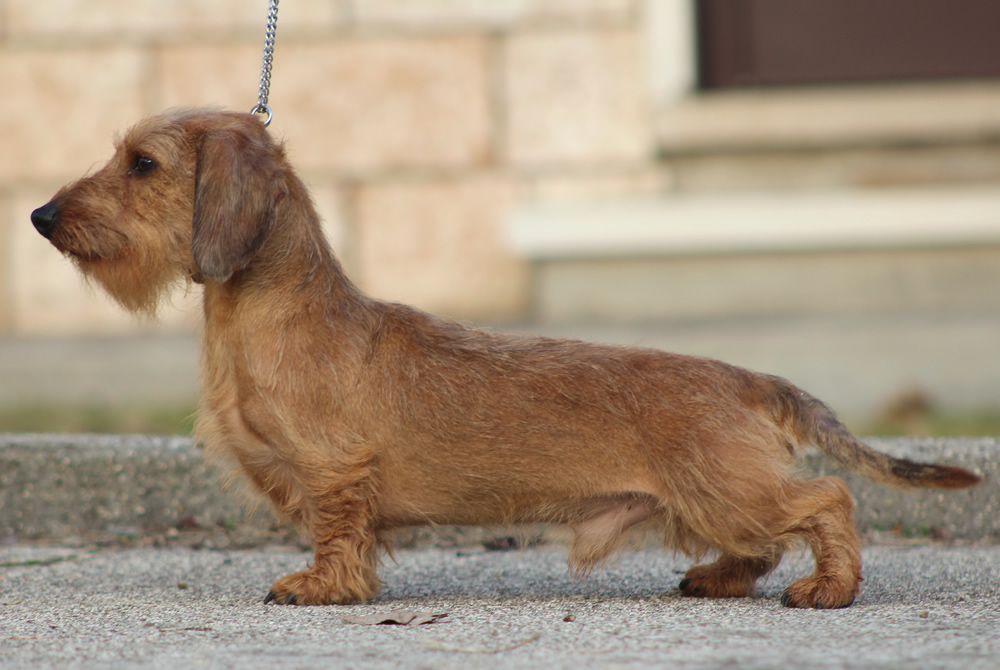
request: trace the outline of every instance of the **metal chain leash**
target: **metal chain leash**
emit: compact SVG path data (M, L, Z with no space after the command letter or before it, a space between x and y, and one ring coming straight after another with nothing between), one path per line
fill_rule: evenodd
M270 0L267 22L261 73L257 103L251 111L251 114L266 114L265 127L269 125L273 116L272 111L267 104L268 98L275 40L278 5L279 0Z

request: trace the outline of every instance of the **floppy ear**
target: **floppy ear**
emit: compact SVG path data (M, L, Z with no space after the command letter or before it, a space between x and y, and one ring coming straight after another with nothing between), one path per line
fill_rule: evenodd
M202 276L221 282L228 280L234 273L247 267L269 231L274 218L276 203L283 189L280 168L275 164L273 150L268 144L237 130L227 129L207 132L198 146L192 228L192 251L197 271Z

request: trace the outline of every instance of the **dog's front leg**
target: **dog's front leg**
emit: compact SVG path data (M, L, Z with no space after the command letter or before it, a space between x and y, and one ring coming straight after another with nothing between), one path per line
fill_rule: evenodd
M344 604L368 600L375 596L380 587L377 575L376 496L373 480L368 476L350 478L317 476L316 481L325 483L308 492L302 501L306 508L300 518L305 530L310 534L315 552L313 560L307 569L276 579L265 599L265 603L273 601L282 604L313 605Z

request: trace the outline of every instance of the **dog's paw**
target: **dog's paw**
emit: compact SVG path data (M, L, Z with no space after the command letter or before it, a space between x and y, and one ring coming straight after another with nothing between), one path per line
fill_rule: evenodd
M296 602L295 593L289 594L282 600L274 591L269 591L265 597L263 602L265 605L275 601L278 604L294 605Z
M277 579L272 585L270 590L264 600L264 604L272 603L288 605L337 605L354 603L370 599L375 593L367 593L370 589L362 587L351 590L337 587L337 579L314 570L305 570Z
M722 598L745 597L753 596L756 592L755 580L749 580L745 577L726 574L712 569L712 566L697 566L688 570L678 586L682 596L691 597Z
M810 577L798 580L787 587L783 593L781 599L782 605L793 608L834 609L848 607L854 602L858 589L857 584L851 585L838 584L834 580L821 578Z

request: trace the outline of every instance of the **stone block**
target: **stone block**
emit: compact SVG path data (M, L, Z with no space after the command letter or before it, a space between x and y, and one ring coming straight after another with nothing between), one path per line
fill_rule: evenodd
M0 108L0 143L4 155L0 163L0 180L52 178L67 180L81 176L91 166L102 164L112 153L111 141L116 131L136 121L143 114L143 80L147 76L146 61L141 51L130 49L76 49L50 52L14 49L0 52L0 69L11 94Z
M157 108L214 106L239 111L249 111L256 105L261 63L261 47L248 44L217 45L165 47L157 52L157 68L160 75L154 95ZM276 115L270 128L280 134L284 113Z
M344 193L336 186L326 184L319 180L314 182L304 175L304 180L309 190L317 211L321 219L324 233L334 252L350 275L356 268L356 252L354 235L344 211L345 205Z
M640 35L632 30L576 30L557 32L542 32L513 36L507 44L504 61L504 97L506 117L506 157L519 166L542 166L572 163L594 164L637 161L651 156L653 145L649 114L643 50Z
M634 15L635 9L633 0L489 0L485 2L481 0L366 0L355 7L355 20L361 25L421 28L448 26L465 26L507 28L543 22L579 22L626 21Z
M173 0L169 2L137 2L129 0L6 0L8 33L20 41L36 37L69 39L77 42L104 38L171 37L189 40L191 35L209 31L226 33L259 31L262 44L267 14L267 0ZM343 20L343 12L338 2L327 0L297 0L280 6L279 17L279 36L283 31L334 27Z
M390 168L463 167L480 165L492 159L492 122L488 104L486 49L481 39L443 38L439 39L366 39L321 43L286 43L275 57L270 101L276 117L272 126L277 135L287 138L292 162L305 169L322 169L350 173L364 173ZM247 110L255 104L260 54L255 46L165 49L163 53L163 106L215 104Z
M360 273L357 279L365 290L376 297L406 302L428 310L461 318L480 318L499 319L519 316L524 308L527 290L527 267L509 251L504 240L505 219L512 202L512 185L502 177L482 176L463 179L435 181L403 181L370 185L360 189L357 205Z
M527 199L535 201L552 202L584 202L665 194L672 190L674 185L674 177L669 167L656 167L641 166L634 168L589 171L584 173L575 172L553 175L542 175L524 180L522 191Z

